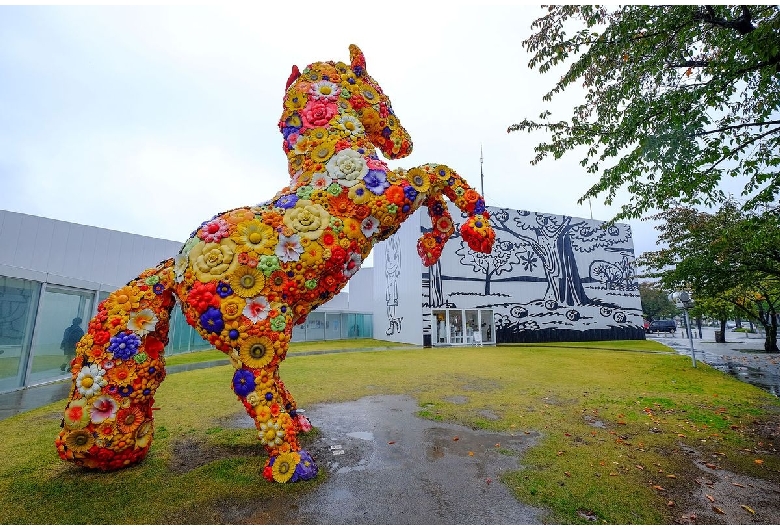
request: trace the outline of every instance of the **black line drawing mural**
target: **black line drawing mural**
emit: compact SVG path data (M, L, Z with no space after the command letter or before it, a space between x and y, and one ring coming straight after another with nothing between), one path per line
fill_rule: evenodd
M522 210L488 208L496 235L491 255L474 252L461 241L446 248L455 248L454 253L444 253L439 271L429 269L425 284L429 286L424 296L431 307L493 308L498 342L526 342L562 340L644 339L638 284L634 278L634 254L630 226L626 224L605 225L600 221Z
M403 316L396 316L398 305L398 281L401 270L401 240L397 233L387 240L385 259L386 295L387 313L389 326L385 334L389 336L401 331L401 327Z

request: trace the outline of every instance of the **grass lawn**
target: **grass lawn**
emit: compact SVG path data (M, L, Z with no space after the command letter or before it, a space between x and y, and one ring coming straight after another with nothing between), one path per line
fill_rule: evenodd
M349 401L368 395L407 394L425 406L420 414L431 419L498 431L542 433L541 442L522 456L521 469L500 478L522 502L549 508L555 523L583 523L576 511L585 510L612 524L669 524L668 492L684 493L695 486L690 479L696 470L685 450L687 446L706 455L720 454L719 467L780 484L780 459L753 430L754 424L779 416L780 399L700 363L695 370L686 356L665 354L670 349L652 341L444 348L346 352L307 356L290 356L281 366L281 376L303 409L316 403ZM225 419L243 410L230 388L230 365L170 375L156 394L156 434L149 457L140 465L115 473L87 472L59 460L54 447L64 401L0 421L3 457L0 461L0 524L88 524L100 521L121 524L192 523L187 514L196 513L207 523L209 510L219 511L220 499L261 499L269 505L293 502L312 488L324 487L325 473L312 482L281 485L266 483L261 476L265 453L256 441L254 429L225 428ZM185 471L175 467L176 448L209 446L223 452L225 456ZM468 397L465 404L453 404L453 395ZM485 419L484 410L500 419Z

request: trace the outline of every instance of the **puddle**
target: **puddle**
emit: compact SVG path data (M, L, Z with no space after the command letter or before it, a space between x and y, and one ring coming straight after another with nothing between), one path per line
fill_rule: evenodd
M296 498L297 509L284 517L305 524L541 524L544 511L519 503L499 479L501 473L518 469L520 453L536 443L539 434L497 433L431 421L416 415L420 409L414 400L405 396L371 396L353 402L307 406L306 415L320 433L320 438L305 445L320 468L327 471L328 478L314 490ZM235 520L231 524L243 524L257 519L257 514L247 513L244 520Z

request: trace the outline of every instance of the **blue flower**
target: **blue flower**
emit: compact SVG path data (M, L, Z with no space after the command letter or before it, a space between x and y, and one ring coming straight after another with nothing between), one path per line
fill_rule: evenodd
M164 288L163 284L159 283L156 283L153 287L153 291L156 295L160 295L164 292Z
M410 186L405 186L404 189L405 195L408 199L408 200L413 202L417 196L418 194L417 190Z
M288 209L294 207L298 200L298 196L294 194L288 194L290 195L285 195L276 201L275 205L280 208Z
M390 138L392 131L389 127L385 126L382 131L382 136L387 139L388 138Z
M387 189L390 185L386 178L386 171L371 169L363 179L367 189L377 195L383 194L385 189Z
M224 328L224 321L220 310L209 306L206 311L200 316L200 325L206 330L212 333L220 333Z
M485 206L484 199L478 199L475 205L474 210L474 214L481 214L485 212Z
M114 357L123 360L128 360L136 354L141 344L140 337L134 333L121 331L110 339L110 344L107 349L109 352L113 353Z
M239 396L244 397L251 392L254 391L256 386L253 372L244 369L240 369L235 372L233 379L233 388L235 393Z
M229 284L223 282L219 282L216 289L217 294L222 298L225 298L233 294L233 290Z

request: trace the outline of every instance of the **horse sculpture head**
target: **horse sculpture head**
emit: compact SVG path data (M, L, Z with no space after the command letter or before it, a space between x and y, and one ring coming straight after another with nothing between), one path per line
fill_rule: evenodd
M283 114L279 123L280 130L285 139L284 148L291 163L291 176L297 171L296 157L315 147L314 156L324 159L332 153L329 145L311 145L313 136L316 141L317 133L311 134L312 129L333 127L332 118L338 114L338 127L348 131L351 140L371 155L377 147L386 158L395 159L408 156L412 150L411 138L395 115L390 101L376 81L368 74L364 55L356 45L350 45L350 64L332 61L309 64L302 74L295 65L288 81ZM300 130L309 131L302 146Z

